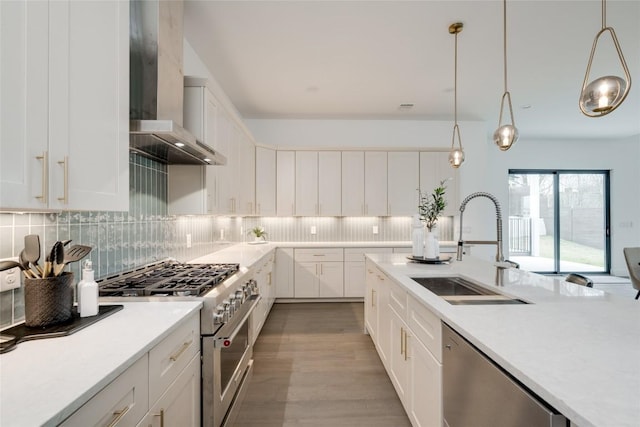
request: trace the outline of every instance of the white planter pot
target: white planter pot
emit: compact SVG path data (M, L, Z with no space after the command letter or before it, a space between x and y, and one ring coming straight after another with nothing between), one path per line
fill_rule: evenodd
M425 237L425 250L424 257L430 259L434 259L439 257L440 248L439 247L439 243L437 235L435 231L427 231Z

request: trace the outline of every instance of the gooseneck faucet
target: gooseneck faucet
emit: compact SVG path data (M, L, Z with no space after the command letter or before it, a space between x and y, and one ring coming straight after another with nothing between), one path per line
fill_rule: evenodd
M463 200L459 209L460 211L460 221L459 225L460 231L457 250L457 260L461 262L463 253L463 246L465 243L472 244L495 244L497 247L496 261L500 263L504 261L502 242L502 217L500 204L496 197L491 194L484 192L476 192L469 195ZM497 231L497 241L472 241L470 240L465 242L462 237L463 223L463 214L467 204L471 200L478 197L485 197L491 200L494 204L496 209Z

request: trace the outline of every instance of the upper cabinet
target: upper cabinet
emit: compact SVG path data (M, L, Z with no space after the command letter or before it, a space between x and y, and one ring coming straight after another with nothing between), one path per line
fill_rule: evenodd
M448 161L448 152L420 152L420 189L422 193L431 194L435 188L439 186L442 181L445 181L446 190L445 193L445 198L447 205L442 215L447 216L452 216L457 215L460 202L459 197L459 170L451 167Z
M129 7L127 2L98 1L94 2L64 1L37 1L0 2L0 87L3 105L12 107L0 109L0 209L65 210L128 210L129 192L128 178L129 114Z
M388 152L388 214L392 216L410 216L418 213L418 198L420 159L418 152L404 151Z
M276 150L262 147L256 147L255 181L256 201L256 214L263 216L276 216Z
M341 216L341 153L337 151L296 151L296 216Z
M278 216L293 216L295 212L295 180L296 176L295 171L295 151L277 151L276 158L277 171L276 176L276 207Z
M387 216L387 152L377 151L344 151L342 155L342 216Z

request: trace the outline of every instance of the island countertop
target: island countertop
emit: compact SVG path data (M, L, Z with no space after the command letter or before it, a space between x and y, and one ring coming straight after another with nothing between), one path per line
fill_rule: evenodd
M498 269L491 263L469 257L443 265L428 265L409 262L403 254L370 254L366 256L392 279L399 284L494 361L578 426L606 426L619 427L640 425L640 372L637 365L640 360L640 302L623 299L604 292L517 269ZM474 306L468 305L452 305L419 285L410 277L433 277L460 276L509 296L521 298L531 304Z

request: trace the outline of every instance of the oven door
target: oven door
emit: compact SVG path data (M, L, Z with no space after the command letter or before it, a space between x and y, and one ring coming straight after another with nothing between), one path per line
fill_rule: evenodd
M202 354L203 358L202 373L202 419L204 427L219 427L231 424L241 403L252 371L252 332L250 326L250 317L261 296L254 296L242 305L237 313L213 335L202 337Z

